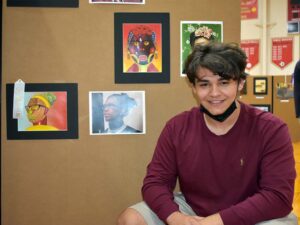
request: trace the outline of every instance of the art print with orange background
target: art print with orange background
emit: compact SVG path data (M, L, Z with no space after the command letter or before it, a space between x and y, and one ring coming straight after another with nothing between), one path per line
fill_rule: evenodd
M145 73L158 72L162 72L162 25L159 23L123 23L123 32L122 36L123 44L122 42L123 50L123 73L140 73L147 72ZM130 53L130 37L135 39L135 43L132 43L132 50ZM151 33L152 38L147 38L147 34L144 33ZM138 61L140 59L145 59L145 63ZM145 70L137 69L143 67L141 66L147 67ZM148 48L146 47L152 44L152 48ZM142 31L146 29L148 30L146 32ZM142 29L139 28L142 27Z

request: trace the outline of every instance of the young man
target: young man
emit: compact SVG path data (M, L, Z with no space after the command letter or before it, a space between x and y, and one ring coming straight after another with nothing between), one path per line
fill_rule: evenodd
M152 160L148 166L142 189L144 202L140 203L129 208L122 213L118 221L118 225L161 225L165 224L174 225L252 225L260 223L266 225L292 225L297 224L297 218L291 213L294 188L295 172L294 165L293 150L287 127L282 121L271 114L237 101L238 92L242 90L246 76L245 70L246 62L246 56L240 48L232 44L212 43L196 46L186 62L185 68L194 93L201 106L179 114L168 121L159 138ZM177 178L182 194L173 194Z

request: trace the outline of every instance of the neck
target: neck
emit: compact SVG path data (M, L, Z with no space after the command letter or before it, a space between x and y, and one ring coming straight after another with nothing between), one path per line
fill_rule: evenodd
M113 120L115 121L110 121L109 124L109 129L114 130L115 130L123 126L124 124L123 120Z
M44 118L44 119L38 122L32 124L35 125L47 125L47 117Z
M223 135L225 134L233 127L237 120L239 116L240 112L240 107L241 109L239 102L236 102L237 109L236 107L236 109L225 121L221 122L218 121L213 119L204 113L203 114L205 122L209 130L213 133L217 135Z

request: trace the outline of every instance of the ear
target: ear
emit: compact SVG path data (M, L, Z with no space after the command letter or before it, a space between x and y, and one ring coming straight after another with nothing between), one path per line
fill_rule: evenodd
M243 80L243 79L239 81L238 86L238 91L241 91L243 88L245 84L246 80Z

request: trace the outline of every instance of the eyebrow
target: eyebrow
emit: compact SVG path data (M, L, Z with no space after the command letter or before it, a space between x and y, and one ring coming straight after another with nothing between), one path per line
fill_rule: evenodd
M202 79L196 78L196 83L203 82L208 82L208 80L204 79Z
M197 77L196 78L196 82L209 82L209 80L205 79L201 78L203 79L201 79ZM219 81L225 80L229 80L231 79L227 79L225 78L220 76L218 80Z

